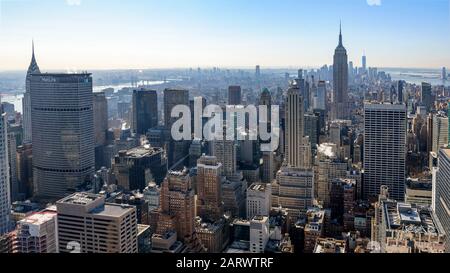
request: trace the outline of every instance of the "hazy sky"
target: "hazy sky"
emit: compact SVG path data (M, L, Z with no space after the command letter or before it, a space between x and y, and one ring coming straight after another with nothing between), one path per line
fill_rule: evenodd
M344 40L350 58L358 67L364 49L368 57L368 65L382 67L450 67L450 0L194 0L0 0L0 70L26 69L29 63L31 51L31 40L34 36L38 62L42 70L61 69L157 68L180 67L254 67L257 63L264 67L294 67L319 66L332 63L332 55L338 41L339 20L342 20Z

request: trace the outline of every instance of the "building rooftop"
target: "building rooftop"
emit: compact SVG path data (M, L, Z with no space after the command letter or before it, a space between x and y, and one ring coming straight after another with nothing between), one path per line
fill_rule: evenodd
M252 184L249 188L250 190L255 191L265 192L266 190L266 186L268 185L261 183L256 183Z
M402 230L407 232L424 234L435 235L439 235L443 233L442 229L436 219L431 209L432 208L412 205L413 204L398 203L394 201L386 201L383 203L384 207L384 215L386 222L386 230Z
M149 145L146 145L138 147L125 151L121 151L120 150L119 155L133 158L140 158L157 154L162 152L162 149L157 147L152 147Z
M56 211L46 210L43 211L34 213L28 216L19 222L20 224L24 224L39 225L43 224L50 220L51 220L57 215Z
M71 195L62 199L57 202L60 203L78 205L87 205L94 202L95 201L102 198L101 196L93 194L83 192L79 192Z
M316 244L314 251L314 253L345 253L346 251L346 243L345 241L337 240L330 238L318 238Z
M128 213L135 208L134 206L125 204L118 204L106 203L103 207L99 207L90 212L92 213L91 214L98 216L115 217L120 217Z

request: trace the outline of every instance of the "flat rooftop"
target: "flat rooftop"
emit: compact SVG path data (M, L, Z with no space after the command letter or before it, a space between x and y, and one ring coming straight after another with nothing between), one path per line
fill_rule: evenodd
M78 205L87 205L94 202L102 197L98 195L82 192L78 193L76 193L62 199L57 202L60 203Z
M128 213L135 208L134 206L123 204L119 204L105 203L105 205L97 208L91 211L90 214L98 216L113 217L120 217Z
M23 224L40 225L45 223L51 220L57 215L56 211L45 210L43 211L34 213L19 221L19 223Z
M330 238L318 238L314 251L314 253L345 253L346 244L345 241L337 240Z
M394 201L387 201L383 203L384 211L384 217L386 217L386 229L391 230L402 230L413 233L419 233L433 235L438 235L442 233L441 229L434 216L431 208L418 206L402 203L398 203Z
M250 190L256 191L265 192L266 188L266 184L258 183L254 183L256 184L252 184L250 187Z
M121 153L126 153L124 154L128 157L136 158L140 158L157 154L162 152L162 149L157 147L152 147L149 145L146 145L142 146L130 149L130 150L118 152Z

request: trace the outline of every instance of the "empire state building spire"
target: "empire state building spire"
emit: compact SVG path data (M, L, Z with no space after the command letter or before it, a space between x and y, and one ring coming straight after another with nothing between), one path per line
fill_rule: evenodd
M342 38L342 28L340 23L339 44L335 50L333 68L333 108L332 112L333 119L348 119L348 82L348 58L346 49L343 45Z

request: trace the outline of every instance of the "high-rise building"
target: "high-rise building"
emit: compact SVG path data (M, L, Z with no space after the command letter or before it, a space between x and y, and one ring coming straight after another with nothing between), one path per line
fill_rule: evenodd
M132 104L133 118L133 129L137 134L142 135L146 135L149 129L156 127L158 124L158 115L157 92L153 90L148 90L144 88L133 90Z
M179 118L172 118L171 116L171 112L174 107L178 105L184 105L188 107L190 106L189 99L189 91L187 90L175 89L165 89L164 92L164 126L170 130L173 124Z
M295 222L300 215L305 212L312 204L313 199L314 177L314 171L307 169L288 167L283 167L277 172L276 180L272 184L272 201L273 207L281 207L287 209L291 218Z
M316 96L314 99L314 107L312 108L319 110L326 110L326 82L322 80L318 82Z
M443 67L442 70L442 78L443 80L447 80L448 76L447 74L446 67Z
M257 65L255 69L255 75L257 80L259 80L261 75L260 65Z
M33 178L32 155L32 144L28 143L18 147L16 152L17 172L17 176L19 188L19 192L25 199L30 198L33 194L34 190L33 189Z
M229 86L228 91L228 104L231 105L241 105L242 103L241 91L241 87L239 86Z
M19 186L17 178L17 169L16 152L17 144L15 135L13 132L9 132L9 130L7 127L8 135L7 139L8 147L8 162L10 182L10 194L11 202L14 202L20 199L19 192Z
M33 175L36 194L41 197L59 198L64 196L69 192L73 192L81 185L90 179L95 170L93 102L92 79L91 74L47 74L32 74L30 79L32 126L33 140Z
M271 199L272 197L271 184L253 183L247 190L247 219L251 219L255 216L269 216L272 205Z
M296 167L301 167L303 163L301 159L300 151L299 150L303 140L304 132L304 109L303 98L300 94L300 90L297 86L293 86L289 88L287 93L286 104L286 121L285 128L286 126L285 137L285 158L287 166Z
M191 184L191 179L186 168L181 172L170 171L166 177L161 187L161 195L160 199L161 205L159 212L159 220L157 224L158 228L156 230L158 234L164 234L168 231L177 231L178 240L186 243L195 234L195 201L194 190Z
M47 209L43 211L34 213L18 222L16 230L16 236L14 244L14 249L19 253L58 253L58 241L56 220L57 216L57 212L52 209Z
M216 157L217 161L221 163L223 167L223 171L222 175L228 177L232 176L236 174L237 167L236 163L237 149L235 142L236 141L223 139L224 140L213 140L213 148L212 155Z
M40 73L39 67L36 61L34 49L34 41L32 47L32 56L30 64L27 71L26 80L26 91L22 100L23 116L23 128L24 132L23 143L31 143L32 139L32 130L31 115L32 117L31 108L31 75L36 73Z
M250 222L250 253L264 253L270 236L270 225L268 216L262 216L258 215L253 217Z
M9 154L8 149L8 144L7 125L6 114L2 113L0 116L0 236L8 232L10 228L10 218L11 204L10 187L9 166L9 162L8 158Z
M432 149L431 151L437 154L439 153L439 149L443 147L446 147L449 143L449 138L448 140L449 133L448 128L449 130L449 120L445 113L440 112L440 113L433 114L433 128L431 133L432 135Z
M222 163L218 162L216 157L212 156L202 156L197 163L197 214L205 220L214 221L218 220L223 214L222 189L222 180L221 175L223 167Z
M108 128L108 121L107 100L104 92L93 93L93 99L94 119L95 147L102 146L106 144L106 135Z
M110 159L105 156L106 137L108 129L108 112L107 99L104 92L93 93L94 130L95 142L95 169L97 170L104 166L110 166Z
M433 108L434 103L434 99L432 93L432 87L430 83L422 82L421 87L421 102L423 106L425 106L427 111L431 111Z
M367 58L365 54L365 52L362 57L362 68L365 72L367 69Z
M397 97L398 103L403 103L404 101L404 95L405 81L401 80L399 82L398 80L397 91Z
M345 178L347 174L348 164L340 160L337 155L337 148L335 144L327 143L323 143L318 147L317 158L315 162L317 173L316 171L315 190L316 196L319 202L326 208L328 208L330 203L330 193L331 183L334 179L341 178Z
M439 159L437 177L435 187L436 187L435 191L434 206L435 207L437 216L440 221L447 236L445 243L445 249L447 253L450 252L450 236L447 235L450 233L450 168L450 149L441 149L439 153Z
M112 169L117 181L117 185L122 188L129 191L138 190L142 191L148 186L151 181L155 181L158 185L162 182L167 171L167 165L164 157L162 148L154 148L147 145L130 149L126 151L124 150L119 152L115 157L113 162Z
M175 141L170 137L170 133L172 126L178 119L178 117L172 118L171 115L171 111L175 106L182 105L190 107L189 96L189 90L173 89L164 89L164 126L167 131L168 129L169 137L167 140L166 152L168 159L168 164L170 169L174 164L180 160L187 154L189 147L189 142L184 140L179 141Z
M347 52L342 42L342 31L340 31L338 48L337 46L334 56L333 73L333 99L334 119L348 119L348 113L349 115L348 106L348 59Z
M259 101L259 105L262 105L267 106L267 116L266 118L262 117L258 118L260 119L260 122L267 122L268 124L267 128L268 128L269 131L271 129L270 125L271 119L271 111L272 99L270 91L266 88L265 88L261 94L260 97Z
M397 200L404 200L406 172L405 160L406 156L406 126L407 116L405 104L386 104L366 103L364 106L365 117L364 132L364 177L363 194L365 198L374 197L379 195L381 186L389 186L391 197Z
M137 253L137 229L136 208L130 205L106 203L104 196L86 193L75 193L56 202L57 212L57 221L58 249L60 253L72 252L81 253Z
M305 114L304 117L304 132L305 136L308 136L311 143L312 148L315 150L319 142L319 117L315 115L311 114Z
M271 183L274 178L275 174L275 168L274 153L270 151L264 151L266 152L262 152L262 159L263 161L262 166L262 170L261 181L265 183Z

